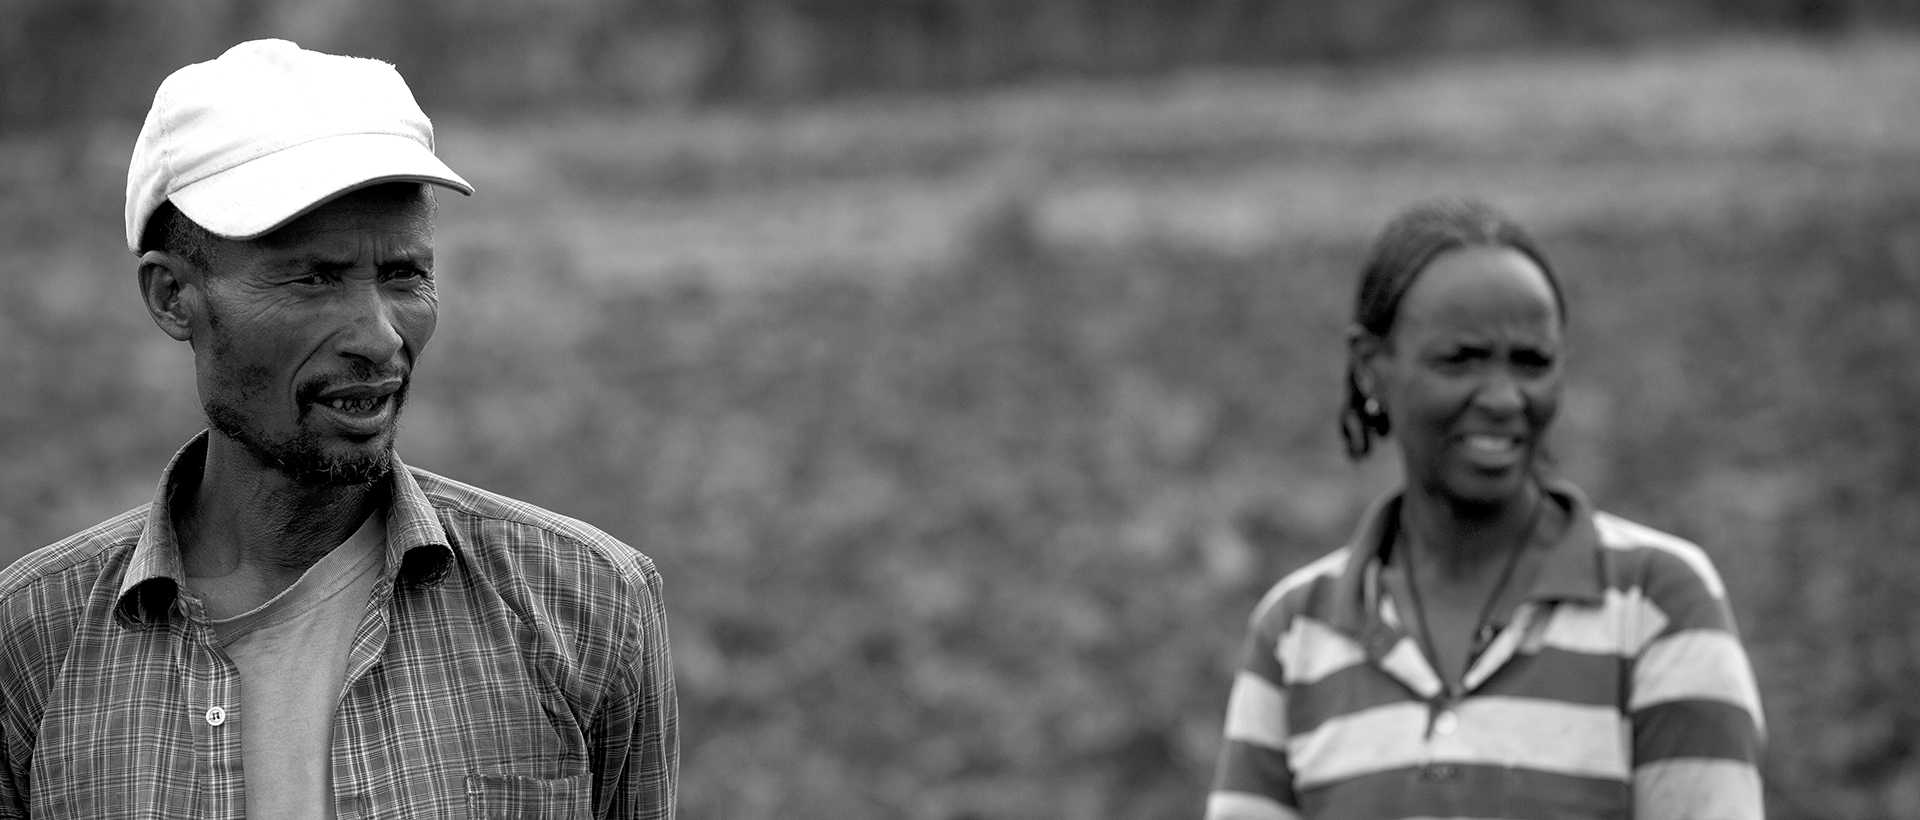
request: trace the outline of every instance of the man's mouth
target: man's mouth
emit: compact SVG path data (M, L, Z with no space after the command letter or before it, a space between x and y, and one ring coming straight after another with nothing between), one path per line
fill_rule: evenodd
M325 405L349 414L360 415L368 414L385 401L385 396L357 399L339 398L322 402Z
M320 390L311 400L311 405L342 432L350 436L372 436L388 430L397 412L405 385L404 379L393 379L370 383L353 384Z

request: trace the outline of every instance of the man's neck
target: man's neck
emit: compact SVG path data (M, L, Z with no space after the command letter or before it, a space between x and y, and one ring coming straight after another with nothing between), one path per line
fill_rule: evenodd
M250 608L278 594L354 533L381 500L368 485L330 486L303 483L263 463L235 441L215 431L210 434L204 468L196 487L179 489L172 512L187 576L204 580L202 594L218 589L229 599L219 609Z

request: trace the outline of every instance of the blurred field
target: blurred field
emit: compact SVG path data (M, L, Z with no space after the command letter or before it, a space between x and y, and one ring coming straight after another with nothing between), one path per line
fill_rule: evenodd
M872 97L817 105L595 116L506 125L439 117L443 155L481 189L472 200L442 195L442 324L420 373L401 448L410 462L584 518L653 555L665 573L684 711L683 812L690 818L1162 818L1198 813L1245 613L1272 579L1340 543L1363 503L1393 483L1392 463L1346 464L1334 433L1342 328L1364 244L1392 211L1421 196L1475 193L1533 225L1571 289L1572 373L1555 444L1561 465L1606 508L1700 541L1723 568L1756 661L1770 720L1769 803L1774 818L1911 818L1920 804L1920 363L1920 42L1862 39L1843 43L1737 42L1597 56L1462 58L1355 69L1188 75L1120 84L1054 84L949 97ZM199 426L189 358L140 312L118 219L133 125L0 139L0 353L11 389L0 396L0 561L146 500L169 453Z

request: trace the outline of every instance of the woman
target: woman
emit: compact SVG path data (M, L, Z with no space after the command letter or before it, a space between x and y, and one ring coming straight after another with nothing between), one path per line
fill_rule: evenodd
M1756 688L1714 568L1696 545L1593 509L1577 488L1543 471L1543 443L1561 396L1566 298L1543 254L1518 226L1482 203L1442 202L1413 207L1386 226L1364 271L1349 339L1348 385L1340 432L1356 460L1390 433L1403 456L1404 486L1373 506L1349 544L1279 581L1255 609L1244 659L1230 694L1223 749L1207 809L1208 819L1465 817L1756 820L1762 816L1758 760L1762 727Z

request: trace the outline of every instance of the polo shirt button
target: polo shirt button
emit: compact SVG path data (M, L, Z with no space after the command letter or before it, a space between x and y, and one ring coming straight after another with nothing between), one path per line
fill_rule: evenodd
M1436 718L1434 724L1434 731L1441 736L1450 736L1456 732L1459 726L1459 719L1456 713L1450 710L1440 713Z
M216 727L221 726L226 720L227 714L225 709L217 705L206 710L205 715L205 720L208 725Z

